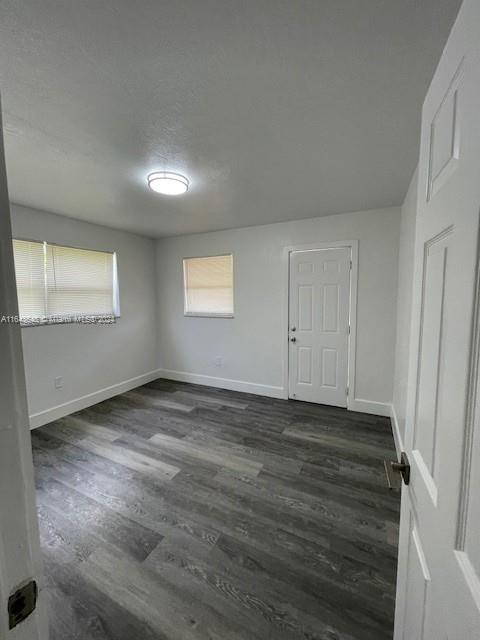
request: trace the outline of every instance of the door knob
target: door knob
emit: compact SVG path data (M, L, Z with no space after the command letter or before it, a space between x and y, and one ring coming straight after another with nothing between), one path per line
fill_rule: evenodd
M400 462L388 460L384 460L384 465L389 489L399 489L401 486L401 477L406 485L408 485L410 481L410 465L406 453L402 451Z
M291 336L290 341L294 343L295 341L296 343L296 337L292 337Z
M294 326L292 326L291 329L292 332L295 332L296 331L296 327Z

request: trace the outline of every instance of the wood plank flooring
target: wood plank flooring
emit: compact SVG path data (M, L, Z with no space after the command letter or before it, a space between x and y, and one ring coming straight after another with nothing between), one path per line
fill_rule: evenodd
M392 640L399 506L398 495L387 492L383 475L383 457L395 456L389 420L336 408L267 398L163 380L157 381L40 428L32 432L41 534L51 615L51 640Z

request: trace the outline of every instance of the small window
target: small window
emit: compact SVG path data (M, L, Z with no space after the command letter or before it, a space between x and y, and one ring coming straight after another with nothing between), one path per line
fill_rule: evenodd
M233 317L233 255L215 256L183 259L184 271L184 309L185 315L192 316L223 317Z
M81 249L34 241L13 240L14 256L20 319L20 323L25 326L54 323L79 322L87 323L112 322L119 316L119 308L116 261L116 253Z

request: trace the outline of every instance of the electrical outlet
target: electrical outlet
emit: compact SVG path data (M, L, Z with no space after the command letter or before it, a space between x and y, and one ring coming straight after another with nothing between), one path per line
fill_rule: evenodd
M62 389L63 387L63 377L59 376L54 378L54 385L56 389Z
M220 356L216 356L214 359L214 363L216 367L222 367L223 365L223 358Z

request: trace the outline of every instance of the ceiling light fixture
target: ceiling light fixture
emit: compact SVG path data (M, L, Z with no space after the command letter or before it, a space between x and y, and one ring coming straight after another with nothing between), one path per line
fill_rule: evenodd
M148 185L154 192L166 195L180 195L185 193L189 187L189 180L183 175L171 172L160 171L149 174L147 179Z

